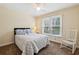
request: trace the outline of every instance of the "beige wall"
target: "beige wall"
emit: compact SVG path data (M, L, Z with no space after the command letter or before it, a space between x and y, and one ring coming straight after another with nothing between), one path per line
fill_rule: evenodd
M25 14L21 12L16 11L7 9L7 8L1 5L0 6L0 45L6 44L10 42L13 42L13 36L14 38L13 33L13 29L16 27L33 27L34 23L34 20L32 16L27 14ZM37 22L35 22L37 29L36 30L37 32L41 32L41 17L45 16L54 15L62 15L63 19L63 35L65 33L67 29L72 28L77 28L79 31L79 22L78 24L79 20L79 6L75 6L75 7L68 8L53 12L43 15L35 17L35 21ZM53 37L52 36L49 38L54 39L55 38L56 40L55 41L59 42L61 38L57 37ZM78 35L79 36L79 32ZM78 38L79 41L79 37ZM79 43L78 44L79 46Z
M21 27L32 27L34 24L34 20L32 16L27 14L25 14L21 12L16 11L8 9L5 7L1 5L0 6L0 46L6 44L10 42L13 42L13 31L16 26L17 28L19 27L23 28Z
M36 21L35 20L36 23L37 31L41 32L41 26L40 28L41 24L41 20L43 20L40 18L47 16L52 15L50 16L61 15L63 19L63 35L65 35L66 30L70 29L71 28L77 28L79 31L79 5L78 5L76 6L75 6L68 8L60 10L53 12L49 13L39 16L35 17ZM50 39L54 41L55 41L60 42L61 40L59 39L62 39L58 37L54 37L50 36ZM78 46L79 44L79 37L78 38ZM79 36L79 32L78 35ZM54 39L55 39L56 40L54 40Z

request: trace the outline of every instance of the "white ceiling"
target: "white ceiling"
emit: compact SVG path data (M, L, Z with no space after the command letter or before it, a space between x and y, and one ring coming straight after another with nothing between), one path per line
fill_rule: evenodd
M76 3L45 3L45 6L39 11L37 11L37 10L33 8L32 3L11 3L13 4L9 3L11 4L0 4L5 6L9 9L14 10L22 12L29 14L33 15L31 16L36 16L41 15L46 13L51 12L65 8L72 7L70 6L79 5Z

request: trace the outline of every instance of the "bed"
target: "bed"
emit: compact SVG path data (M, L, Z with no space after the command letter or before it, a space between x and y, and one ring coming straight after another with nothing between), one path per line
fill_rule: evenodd
M37 54L40 50L41 49L45 47L50 44L49 39L48 41L48 36L41 34L39 34L33 33L31 29L29 28L15 28L14 31L15 43L22 52L22 55L33 55L34 53Z

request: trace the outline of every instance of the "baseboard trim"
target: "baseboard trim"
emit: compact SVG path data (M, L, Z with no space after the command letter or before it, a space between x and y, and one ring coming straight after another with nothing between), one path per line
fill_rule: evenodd
M9 43L0 44L0 48L1 47L14 43L12 42L7 42Z
M50 40L51 42L55 42L60 44L60 42L54 40Z

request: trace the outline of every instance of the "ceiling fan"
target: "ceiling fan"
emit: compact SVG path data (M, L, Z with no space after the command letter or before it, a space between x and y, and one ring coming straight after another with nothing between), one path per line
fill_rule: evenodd
M34 8L38 11L40 11L43 7L44 9L45 4L43 3L35 3L31 5L33 5L33 9Z

